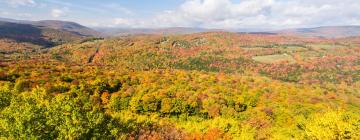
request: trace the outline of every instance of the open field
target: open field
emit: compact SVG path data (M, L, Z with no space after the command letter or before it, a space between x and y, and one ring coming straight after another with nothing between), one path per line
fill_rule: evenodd
M286 62L292 64L290 63L294 63L296 62L293 58L293 57L287 54L279 54L277 55L272 55L260 56L256 56L252 58L254 60L258 62L265 63L275 63Z

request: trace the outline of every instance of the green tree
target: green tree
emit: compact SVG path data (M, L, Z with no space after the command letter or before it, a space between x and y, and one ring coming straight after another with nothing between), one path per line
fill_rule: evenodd
M160 112L164 114L167 114L171 112L173 106L172 101L172 99L170 98L163 98L161 101L161 107Z
M52 101L50 107L49 105L48 119L47 123L53 127L58 139L85 139L105 137L111 133L107 130L106 123L111 120L102 110L102 109L98 107L97 103L94 103L89 96L85 93L78 93L74 99L74 94L65 94L60 96L56 96Z
M116 112L127 109L129 108L129 104L131 99L131 97L121 97L121 95L112 95L110 99L109 107L111 111Z
M145 112L150 111L150 112L154 112L158 110L159 103L155 97L156 96L154 96L150 94L147 94L143 96L142 99L142 107Z
M12 97L13 96L9 85L5 85L5 86L0 87L0 111L4 108L10 105Z
M308 119L307 118L306 122L299 126L305 132L305 136L306 138L315 139L327 139L331 140L344 139L360 139L360 119L358 115L356 114L349 113L343 112L342 112L333 111L329 112L313 115Z
M32 91L33 92L28 92L22 93L12 99L10 106L6 107L1 113L1 118L2 122L0 128L4 128L0 134L1 136L9 138L20 139L52 139L55 135L53 131L53 127L47 125L47 106L49 103L48 97L47 97L44 89L39 88Z
M31 87L31 82L27 80L23 80L19 79L20 80L17 80L14 87L14 91L18 93L20 93L24 91L29 90Z

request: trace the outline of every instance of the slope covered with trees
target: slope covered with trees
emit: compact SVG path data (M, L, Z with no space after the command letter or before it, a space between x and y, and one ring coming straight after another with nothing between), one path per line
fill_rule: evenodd
M7 61L0 61L0 137L6 139L168 139L360 139L360 134L360 56L357 38L333 39L305 38L290 36L240 34L219 32L185 35L162 36L158 35L143 35L104 39L91 38L76 42L66 43L52 48L37 50L27 53L25 58L25 53L18 53L16 57L10 54Z

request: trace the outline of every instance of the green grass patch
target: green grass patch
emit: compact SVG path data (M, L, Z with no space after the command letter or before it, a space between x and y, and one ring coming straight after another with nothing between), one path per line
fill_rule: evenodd
M342 48L346 46L331 44L310 44L312 45L308 45L313 49L315 49L326 50L333 49Z
M278 55L273 55L257 56L253 57L252 59L258 62L265 63L276 63L283 62L296 63L296 61L291 55L285 54L276 54Z

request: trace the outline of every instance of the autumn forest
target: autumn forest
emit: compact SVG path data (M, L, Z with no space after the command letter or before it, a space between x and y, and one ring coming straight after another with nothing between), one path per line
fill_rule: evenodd
M80 36L68 32L43 29L38 39L31 31L20 35L12 32L2 35L0 45L0 139L151 139L184 139L195 140L230 139L360 139L360 42L358 37L351 37L334 39L271 34L253 34L222 32L212 32L171 35L134 35L104 38Z

